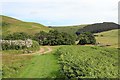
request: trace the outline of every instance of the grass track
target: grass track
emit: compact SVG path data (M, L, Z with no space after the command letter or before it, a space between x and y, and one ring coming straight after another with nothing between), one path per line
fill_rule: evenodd
M52 77L56 77L56 73L58 72L59 68L59 63L58 65L56 57L52 54L47 54L45 55L41 55L37 56L39 55L34 56L34 57L31 61L29 65L25 67L24 71L21 71L19 75L16 77L23 78L43 78Z

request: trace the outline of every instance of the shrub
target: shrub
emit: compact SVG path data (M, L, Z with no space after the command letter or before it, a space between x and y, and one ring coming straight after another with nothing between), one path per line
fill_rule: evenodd
M86 33L81 33L78 37L79 43L77 43L83 45L86 44L95 44L96 42L96 40L93 34L88 32L84 32Z
M32 46L29 48L27 49L33 51L38 51L39 49L39 43L38 42L33 40L32 42L33 42Z
M55 30L54 31L52 30L50 31L48 32L50 33L43 32L43 31L36 34L35 33L34 40L37 40L35 41L39 42L40 45L70 45L75 44L75 40L76 40L74 36L73 36L69 34L61 32L63 33L61 33Z
M8 35L3 37L4 40L25 40L31 38L30 35L26 34L28 33L20 32L16 32L12 34L10 34Z

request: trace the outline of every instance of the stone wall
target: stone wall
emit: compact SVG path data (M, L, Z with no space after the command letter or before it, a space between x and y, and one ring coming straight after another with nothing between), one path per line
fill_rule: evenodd
M22 47L22 46L31 47L32 45L33 44L31 39L26 39L28 40L0 40L0 44L4 44L13 45L18 45Z

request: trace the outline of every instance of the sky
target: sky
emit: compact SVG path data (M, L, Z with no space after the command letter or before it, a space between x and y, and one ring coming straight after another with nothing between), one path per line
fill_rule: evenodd
M108 22L113 22L118 23L118 4L119 0L19 0L21 1L15 0L1 0L0 2L1 9L0 14L8 16L19 19L24 21L31 22L35 22L40 23L47 26L59 26L72 25L89 24L95 23Z

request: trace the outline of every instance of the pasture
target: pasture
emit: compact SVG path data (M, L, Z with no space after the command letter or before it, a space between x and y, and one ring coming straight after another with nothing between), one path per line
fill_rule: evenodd
M32 47L28 49L25 49L13 50L14 48L9 50L5 50L1 51L2 53L2 62L0 65L2 67L1 71L3 72L2 75L3 78L50 78L64 78L73 80L75 77L75 79L82 78L117 78L118 76L118 57L119 57L118 53L119 49L118 50L119 41L118 43L119 36L120 34L118 33L120 29L119 30L115 30L105 31L100 33L96 33L94 34L98 45L92 44L79 45L73 44L71 43L74 43L77 37L75 34L78 30L79 29L81 29L87 25L66 26L48 27L47 27L41 24L30 22L26 22L9 17L5 16L2 16L3 20L2 21L3 37L11 33L18 32L24 32L32 36L31 37L34 41L35 35L33 34L43 31L48 32L44 34L46 35L41 34L36 36L37 40L35 41L39 42L39 40L42 44L41 45L37 44ZM83 42L87 42L87 40L83 39L82 38ZM64 36L63 33L57 33L59 32L65 32ZM42 47L43 43L48 46L43 46ZM51 33L47 33L52 29ZM55 46L50 46L51 44ZM57 30L57 31L54 32L54 30ZM19 36L16 37L20 38ZM67 44L70 43L69 45ZM98 46L101 45L103 46Z
M50 77L54 78L59 76L58 73L59 75L60 64L59 66L57 58L54 55L53 53L61 46L51 46L50 49L51 47L52 51L45 54L40 53L40 51L35 52L35 54L31 54L27 55L23 54L21 51L17 50L10 50L4 51L1 53L3 53L2 58L3 60L2 59L3 67L2 65L3 69L3 78L50 78L48 77L52 78ZM47 48L43 46L41 46L39 47L44 48L44 52L46 51L47 53Z
M0 17L2 17L2 24L1 22L2 26L1 24L2 30L2 34L5 35L6 35L17 32L24 32L30 35L32 35L41 31L43 31L48 32L50 29L51 31L51 29L41 24L36 23L32 22L26 22L13 18L5 16L1 16Z
M55 27L51 27L51 28L60 32L64 32L69 34L74 35L78 29L85 27L87 24L86 25L82 25L72 26L64 26L58 27L60 26Z
M67 45L65 46L41 46L39 47L44 48L45 51L49 50L46 48L49 47L53 50L52 51L45 54L41 54L40 51L39 51L32 55L21 55L21 53L20 52L16 53L16 51L10 51L10 54L9 51L3 51L3 77L6 78L53 78L64 77L67 75L71 78L111 78L116 78L118 74L117 72L118 70L117 64L118 62L118 49L114 48L109 48L93 46L89 46L73 45ZM62 71L63 73L60 72Z
M113 47L118 48L118 45L120 45L118 42L118 37L119 39L120 34L118 33L120 29L118 30L117 28L116 30L112 30L99 33L98 33L94 35L98 35L96 37L96 41L100 43L100 44L107 45L111 45L108 47Z

